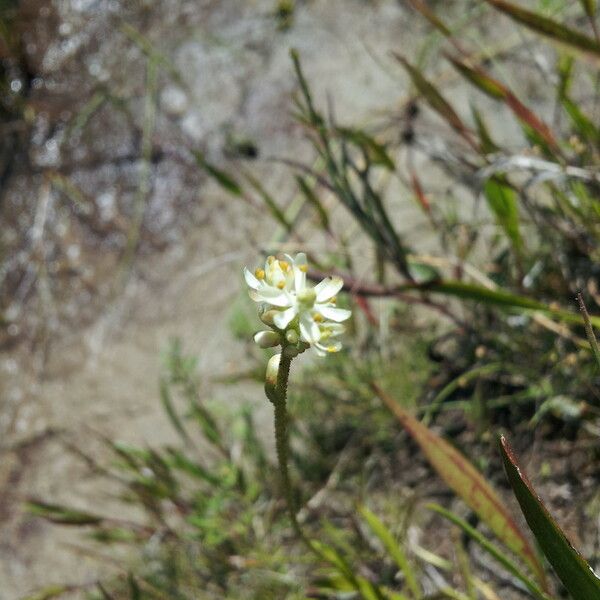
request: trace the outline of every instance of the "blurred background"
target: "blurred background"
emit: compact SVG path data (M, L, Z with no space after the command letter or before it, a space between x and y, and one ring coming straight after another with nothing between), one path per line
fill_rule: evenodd
M416 411L451 400L461 417L428 415L472 457L482 448L480 468L496 482L502 479L492 433L509 430L524 449L551 447L527 458L547 483L553 508L569 507L576 493L586 500L566 517L571 531L597 561L598 552L597 377L574 295L582 289L591 313L598 312L597 108L597 56L582 43L558 48L481 1L413 2L390 0L0 0L0 599L13 600L50 584L76 597L251 598L338 598L298 553L279 503L273 463L272 406L264 399L261 382L266 355L250 345L259 324L244 290L242 268L259 266L267 253L307 251L317 270L345 275L354 317L344 356L334 357L327 373L308 356L297 360L295 465L305 501L326 489L329 499L313 502L314 524L329 519L347 542L353 530L353 489L390 515L413 547L434 539L438 525L411 516L419 498L448 499L393 420L366 387L374 377ZM520 3L546 17L577 27L597 43L591 2L546 1ZM169 468L199 476L176 449L189 448L215 469L202 499L182 500ZM326 132L312 113L289 51L295 49ZM496 596L465 590L454 598L522 598L523 591L503 582ZM365 558L359 573L392 587L400 581ZM341 144L339 170L332 170L322 136ZM248 486L234 493L245 460L253 461ZM77 528L57 526L50 521L96 527L93 545ZM196 420L207 441L190 443L188 419ZM480 287L424 289L450 279ZM444 52L470 60L462 71L445 58ZM198 558L195 568L182 565L181 553ZM197 407L178 418L176 403ZM503 84L470 70L486 68ZM579 526L585 517L593 525L587 535ZM198 398L206 400L210 415L197 408ZM391 509L392 489L403 509ZM151 453L168 447L168 461ZM126 473L107 474L117 461ZM581 465L576 477L566 455ZM173 525L171 510L186 524ZM65 514L65 505L84 512ZM172 538L182 543L172 555Z

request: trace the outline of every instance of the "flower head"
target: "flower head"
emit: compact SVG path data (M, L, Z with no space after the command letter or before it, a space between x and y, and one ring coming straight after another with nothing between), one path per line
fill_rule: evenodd
M305 253L300 253L294 258L286 254L281 260L269 255L263 269L258 267L253 273L246 268L244 274L251 298L259 304L259 313L262 320L276 331L284 334L288 344L297 346L300 351L311 345L319 355L340 351L341 343L329 339L343 334L344 328L340 323L351 317L351 311L336 307L336 295L344 285L341 277L327 277L313 287L307 284L307 262Z

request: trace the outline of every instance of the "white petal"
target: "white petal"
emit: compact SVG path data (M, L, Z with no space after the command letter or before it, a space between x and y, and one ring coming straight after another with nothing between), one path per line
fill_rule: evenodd
M304 265L308 264L307 263L307 258L305 253L301 252L302 253L297 253L295 258L293 261L297 266Z
M331 322L329 322L325 324L325 328L330 332L330 336L338 336L344 333L345 331L345 327L339 323Z
M286 310L278 313L273 317L273 321L276 326L280 329L285 329L297 314L297 309L294 305Z
M325 357L327 353L323 348L324 347L320 344L316 344L312 346L312 347L315 353L320 357Z
M306 255L303 253L298 253L295 258L293 262L293 267L295 282L295 289L297 293L298 293L305 289L306 285L306 272L307 264Z
M349 310L331 307L325 306L314 306L320 312L322 316L333 321L337 322L341 322L347 320L351 315L351 311Z
M332 353L339 352L343 345L339 342L333 342L327 345L319 343L315 345L315 349L319 350L323 353Z
M259 288L260 284L259 280L246 268L244 268L244 274L245 280L248 286L252 289L256 290Z
M331 278L328 277L315 286L315 290L317 294L317 302L326 302L336 295L343 287L343 280L338 276Z
M311 316L308 312L304 312L304 313L300 315L300 331L302 340L310 344L318 342L321 336L320 329Z
M276 288L272 288L269 286L263 286L258 290L250 293L251 298L256 301L266 302L267 303L274 306L286 308L292 305L293 301L289 294L282 291Z

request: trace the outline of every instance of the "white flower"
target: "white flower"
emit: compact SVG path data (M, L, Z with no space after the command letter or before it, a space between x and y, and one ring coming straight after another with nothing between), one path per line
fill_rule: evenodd
M264 269L259 268L252 274L248 269L244 269L245 280L250 289L250 297L259 304L262 321L286 333L286 340L291 343L296 333L300 342L313 346L319 356L329 352L336 352L342 347L340 342L324 343L331 337L340 335L344 329L340 324L351 316L351 310L336 308L336 295L344 285L341 277L327 277L314 287L307 285L307 262L305 253L298 253L295 258L285 254L285 260L278 260L272 256L268 257Z

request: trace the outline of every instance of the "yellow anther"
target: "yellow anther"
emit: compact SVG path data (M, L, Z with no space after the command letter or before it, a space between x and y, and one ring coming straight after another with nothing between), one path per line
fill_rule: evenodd
M308 269L308 266L305 264L303 264L299 266L300 271L306 273Z
M255 271L255 275L257 279L262 280L265 278L265 273L264 269L260 268L257 268Z
M337 352L338 348L334 345L331 345L327 347L327 351L331 353Z
M267 257L267 263L270 265L275 261L275 257L271 255Z
M335 296L334 296L328 301L332 304L335 305L337 301L337 297Z
M277 285L277 286L279 289L283 289L285 287L285 283L284 281L280 281Z
M287 272L289 269L289 264L287 261L283 260L279 260L279 264L281 268L284 272Z
M315 313L313 317L314 321L318 323L320 323L324 321L324 317L319 313Z

